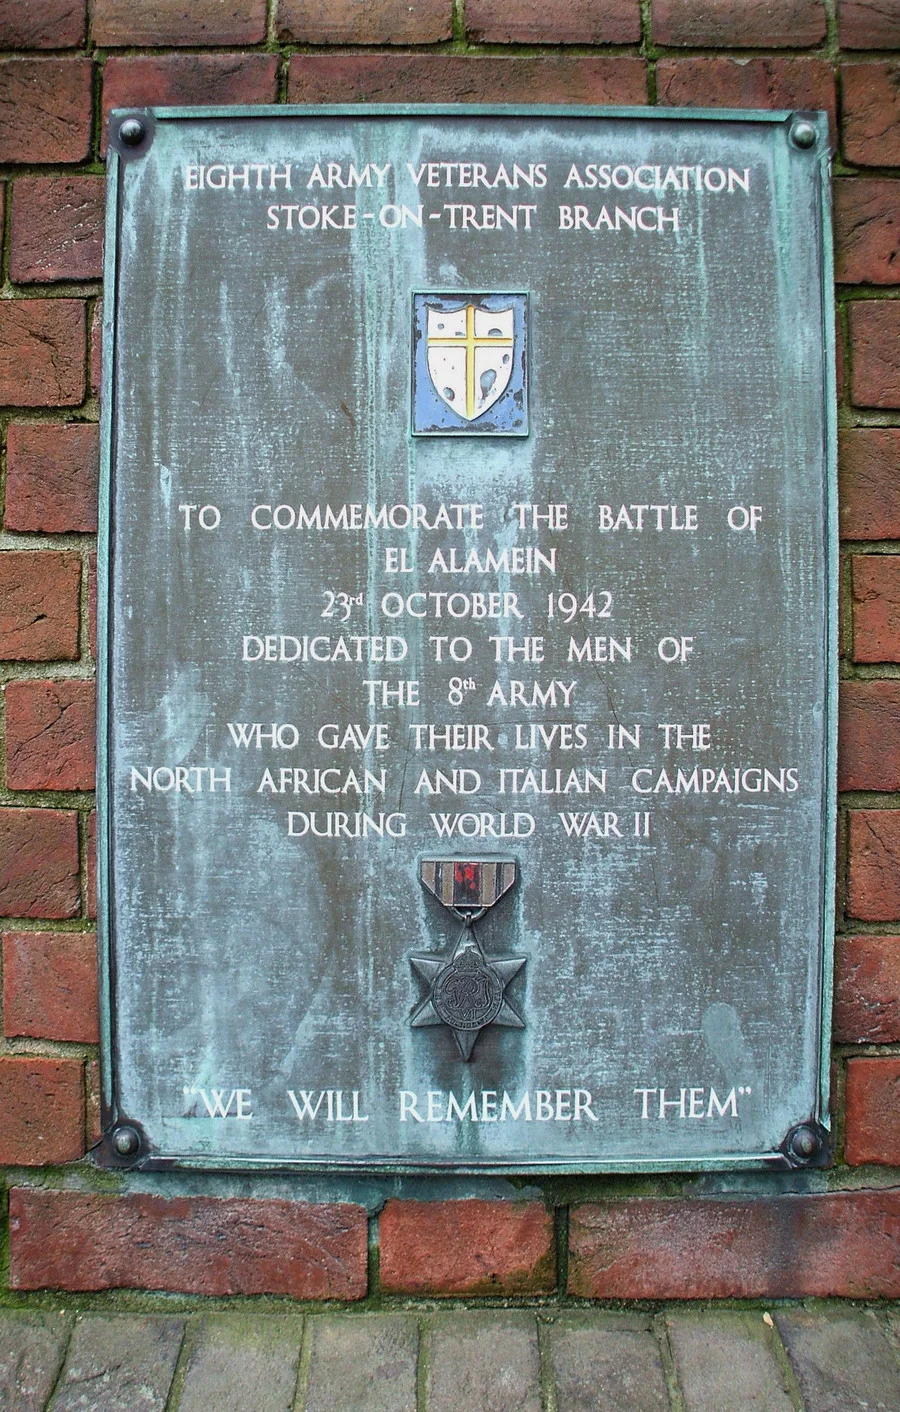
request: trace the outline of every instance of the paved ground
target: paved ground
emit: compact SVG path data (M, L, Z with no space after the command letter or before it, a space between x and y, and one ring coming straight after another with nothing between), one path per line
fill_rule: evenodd
M553 1309L367 1313L266 1314L255 1311L202 1314L117 1314L64 1310L0 1310L0 1410L6 1412L280 1412L616 1412L900 1412L900 1310L883 1306L819 1304L739 1311L668 1308L656 1315Z

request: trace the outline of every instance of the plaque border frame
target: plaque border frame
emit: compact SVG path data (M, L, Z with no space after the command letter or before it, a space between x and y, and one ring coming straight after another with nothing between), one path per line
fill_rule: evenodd
M273 1173L408 1176L450 1175L481 1178L532 1175L640 1174L777 1170L828 1166L832 993L834 960L837 803L837 724L840 572L837 500L837 434L836 345L831 178L832 147L828 113L803 109L730 109L609 105L359 103L355 104L168 106L112 109L107 118L107 189L103 293L99 500L97 550L97 681L96 866L100 1036L100 1138L88 1152L101 1167L142 1172L171 1170L255 1174ZM788 1156L793 1128L779 1148L758 1153L656 1158L541 1159L501 1158L475 1163L449 1159L378 1156L259 1157L147 1153L140 1125L121 1109L117 1093L118 1035L112 1000L116 971L112 924L113 888L110 865L111 812L109 677L110 673L110 572L114 534L111 520L112 488L115 478L115 333L119 286L119 244L123 197L119 168L142 154L117 145L112 130L127 117L138 117L154 132L159 124L183 121L310 119L462 118L587 119L669 122L762 124L781 128L802 120L815 129L816 192L822 284L821 318L824 377L822 389L825 475L822 499L825 529L822 564L825 587L823 637L826 690L823 715L823 821L818 876L824 889L819 947L819 1008L814 1033L818 1046L818 1086L810 1122L820 1142L816 1154L807 1161ZM136 1144L125 1153L115 1135L124 1134Z
M497 287L490 291L491 296L525 297L524 322L525 353L523 383L526 399L526 424L523 430L506 430L490 432L468 431L462 428L448 429L415 430L415 406L417 349L411 348L411 378L408 434L416 440L448 438L454 439L469 436L481 438L486 441L505 438L524 440L531 437L531 361L533 346L530 324L531 320L531 290L519 287L515 288ZM416 287L410 290L411 323L414 328L416 313L416 300L439 294L436 290ZM489 293L481 289L461 289L452 292L464 300Z

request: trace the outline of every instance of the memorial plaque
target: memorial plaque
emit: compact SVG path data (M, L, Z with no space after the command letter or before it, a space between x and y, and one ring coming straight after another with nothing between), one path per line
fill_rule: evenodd
M833 917L835 544L827 123L823 114L376 107L145 111L112 115L104 352L105 484L100 590L100 879L104 977L104 1160L125 1165L571 1171L799 1165L826 1161L829 951Z

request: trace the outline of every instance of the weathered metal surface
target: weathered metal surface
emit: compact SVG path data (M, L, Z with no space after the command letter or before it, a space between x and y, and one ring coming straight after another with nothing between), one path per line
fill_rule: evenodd
M526 964L527 956L485 956L475 932L475 923L514 886L518 869L514 860L467 860L455 858L421 860L420 875L423 886L464 924L450 955L414 954L409 958L415 973L430 986L427 995L409 1019L413 1028L445 1024L451 1030L461 1057L468 1061L480 1031L491 1024L522 1029L526 1022L505 997L506 988Z
M562 1170L800 1165L821 1160L825 1139L834 741L834 516L827 224L827 127L823 115L363 108L165 111L112 117L101 585L100 867L107 1161L197 1165Z

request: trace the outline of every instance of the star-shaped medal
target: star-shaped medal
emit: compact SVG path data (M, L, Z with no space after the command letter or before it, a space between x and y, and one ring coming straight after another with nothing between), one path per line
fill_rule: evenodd
M480 1031L491 1024L524 1029L525 1021L505 997L505 989L526 963L525 955L487 959L476 937L473 923L513 886L518 868L512 860L484 860L464 861L454 860L423 860L419 871L423 886L465 924L451 957L434 953L413 954L409 959L414 971L430 987L427 995L413 1012L409 1022L414 1028L444 1024L451 1029L462 1059L468 1061Z
M505 998L505 988L524 966L527 958L522 955L487 961L470 928L463 933L450 960L435 954L410 955L411 965L430 988L427 996L413 1013L410 1022L413 1027L446 1024L452 1031L461 1056L467 1062L481 1030L491 1024L519 1028L525 1028L525 1021Z

